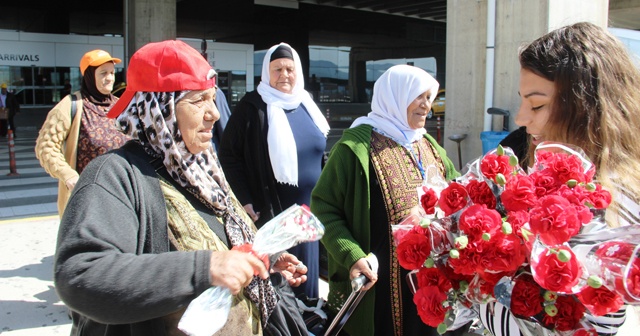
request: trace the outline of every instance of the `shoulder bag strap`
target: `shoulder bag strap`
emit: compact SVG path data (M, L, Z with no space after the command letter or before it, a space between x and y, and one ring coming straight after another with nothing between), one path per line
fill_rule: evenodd
M71 98L71 120L72 124L74 119L74 118L77 112L77 107L76 103L77 97L75 93L72 93L70 98Z

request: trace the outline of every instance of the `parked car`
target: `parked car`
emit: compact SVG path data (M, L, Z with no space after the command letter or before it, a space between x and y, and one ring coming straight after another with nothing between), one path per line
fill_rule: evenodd
M427 117L427 119L431 119L435 116L444 116L445 112L445 89L440 89L442 90L439 90L437 95L432 105L432 109L428 112Z

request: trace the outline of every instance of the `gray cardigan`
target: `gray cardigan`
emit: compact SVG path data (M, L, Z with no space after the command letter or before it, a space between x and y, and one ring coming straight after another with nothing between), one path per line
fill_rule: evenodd
M165 335L165 327L161 318L186 306L196 297L210 286L209 273L210 251L171 252L167 232L166 208L156 172L150 162L152 158L137 143L130 141L121 148L96 158L83 171L70 199L60 225L55 256L54 279L58 295L74 313L73 335Z

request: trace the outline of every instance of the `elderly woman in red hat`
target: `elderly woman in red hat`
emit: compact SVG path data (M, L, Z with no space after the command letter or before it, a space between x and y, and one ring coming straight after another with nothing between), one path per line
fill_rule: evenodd
M120 99L108 113L123 133L134 139L120 148L97 158L88 165L78 181L60 225L54 272L56 289L61 298L72 310L74 329L77 335L184 335L176 326L189 303L211 286L226 287L235 296L229 317L217 334L258 335L272 331L278 310L282 286L297 286L305 280L304 268L295 268L300 262L287 252L271 263L271 270L257 256L231 248L254 241L255 226L231 191L211 144L212 128L220 116L216 106L215 71L195 49L178 40L146 44L132 56L127 73L128 85ZM307 335L297 308L291 316L298 322L282 327L294 335ZM287 293L293 300L293 294L289 288ZM204 319L202 323L215 323Z
M113 57L107 52L103 50L93 50L84 54L80 61L80 69L83 77L80 91L64 97L48 114L37 139L35 150L36 156L45 170L53 177L59 180L58 197L58 209L61 217L68 199L81 173L90 161L99 155L123 145L129 138L117 130L112 120L106 118L107 111L117 102L118 98L111 94L115 79L115 64L120 63L121 59Z

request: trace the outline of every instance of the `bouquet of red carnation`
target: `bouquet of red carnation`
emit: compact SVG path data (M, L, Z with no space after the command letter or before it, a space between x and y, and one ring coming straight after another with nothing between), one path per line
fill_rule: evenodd
M415 288L414 300L423 321L444 331L453 329L457 307L496 301L510 308L524 326L525 322L546 328L548 333L589 334L595 330L584 317L585 313L600 315L617 311L623 303L640 304L640 228L607 229L602 218L612 196L593 180L596 168L579 148L558 143L544 142L536 148L534 166L527 172L519 166L517 158L509 148L499 147L470 164L463 177L447 184L440 180L430 180L417 191L425 214L420 218L413 218L393 227L400 266L412 271L409 281Z

